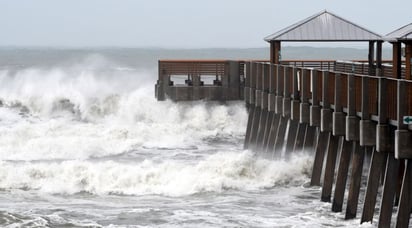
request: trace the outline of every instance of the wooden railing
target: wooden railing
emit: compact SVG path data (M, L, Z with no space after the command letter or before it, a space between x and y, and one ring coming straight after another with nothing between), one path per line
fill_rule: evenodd
M405 111L405 115L412 115L412 81L381 76L371 76L364 73L369 70L364 64L356 65L355 72L364 72L363 74L353 73L347 73L348 67L343 63L337 71L329 70L325 71L318 69L295 67L289 61L289 65L283 64L277 65L266 63L255 63L255 68L260 69L266 66L272 69L269 76L270 80L260 83L254 85L250 80L254 78L262 77L262 72L258 70L251 70L246 67L246 75L245 84L248 89L265 91L269 88L274 88L270 93L280 95L287 98L300 100L303 97L310 97L310 105L317 105L318 101L321 105L324 103L334 106L337 100L345 111L343 112L348 112L348 99L350 92L354 99L352 103L356 114L359 118L378 119L379 109L383 109L387 116L387 121L394 125L397 125L399 116L398 109L398 96L404 98L406 103ZM385 80L386 85L385 90L381 92L385 99L384 106L379 107L380 100L379 87L380 80ZM404 83L406 94L398 94L399 83ZM337 89L336 86L340 87L340 94L336 93ZM270 81L271 85L264 85Z
M159 60L159 75L191 75L195 74L200 75L225 75L228 70L227 67L227 61L221 60Z
M281 61L281 63L282 65L298 67L303 68L314 68L322 70L334 70L335 64L336 61L332 60L283 60L285 61Z

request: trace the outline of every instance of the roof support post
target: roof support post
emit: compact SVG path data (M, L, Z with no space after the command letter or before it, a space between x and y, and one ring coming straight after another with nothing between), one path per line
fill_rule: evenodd
M271 63L275 64L279 64L281 60L281 42L279 41L271 41L270 44L270 53Z
M368 75L374 75L374 51L375 41L369 41L369 45L368 62Z
M405 79L410 80L412 79L411 67L412 51L412 41L407 41L405 44L405 61L406 65L405 72Z
M382 45L383 41L377 41L376 52L376 76L381 76L382 72Z
M392 63L393 69L392 73L393 73L392 77L395 78L401 78L401 62L402 64L401 57L401 43L399 42L394 42L392 43L393 47L393 52Z

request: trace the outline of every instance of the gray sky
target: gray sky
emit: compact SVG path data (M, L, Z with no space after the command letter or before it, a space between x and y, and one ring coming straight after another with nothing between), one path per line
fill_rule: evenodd
M0 0L0 46L72 46L76 47L93 46L193 48L214 47L264 47L268 45L262 40L265 36L321 11L326 9L373 31L384 35L402 26L412 22L412 0L290 0L286 1L270 0L137 0Z

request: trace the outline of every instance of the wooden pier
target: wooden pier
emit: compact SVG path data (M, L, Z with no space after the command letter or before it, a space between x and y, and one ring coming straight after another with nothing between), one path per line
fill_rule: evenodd
M345 219L360 218L360 223L372 221L378 207L379 215L376 226L381 227L391 227L392 223L399 227L408 227L412 206L412 77L411 69L412 47L412 24L388 34L387 39L393 46L393 59L389 61L381 60L383 39L367 30L363 30L365 39L359 39L369 43L369 55L366 61L334 61L308 60L282 61L280 54L280 41L295 40L294 30L303 29L296 25L271 36L266 40L271 43L271 59L267 61L159 61L159 78L156 88L156 95L159 100L169 98L176 101L205 99L220 100L244 99L249 115L244 145L245 149L253 150L261 156L272 159L285 158L294 153L305 151L314 155L311 185L322 186L320 201L331 202L331 211L339 213L344 210ZM325 11L302 22L302 26L311 26L321 17L327 16L328 20L337 20L332 23L340 23L341 18ZM186 77L184 85L176 86L171 79L173 75L182 75ZM216 77L211 85L206 86L202 81L202 74ZM359 199L362 183L366 183L365 199ZM368 171L366 182L362 181L364 166ZM341 40L349 41L346 33L342 32ZM326 37L313 39L329 41L335 37ZM312 34L308 34L302 41L311 41ZM404 63L401 54L401 45L405 48ZM381 201L377 202L379 189L381 189ZM396 210L396 221L390 221ZM291 34L284 34L285 30Z

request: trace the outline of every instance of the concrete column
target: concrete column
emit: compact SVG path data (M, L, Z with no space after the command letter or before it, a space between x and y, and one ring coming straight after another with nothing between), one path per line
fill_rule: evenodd
M330 132L325 132L319 131L319 135L316 143L315 150L315 155L311 179L311 185L314 186L320 186L321 182L321 176L323 168L323 164L325 155L325 153L328 143Z
M362 147L357 143L355 147L356 148L353 155L352 160L352 171L350 181L349 191L346 211L345 218L346 219L351 219L356 217L358 202L360 188L363 166L365 152L365 148Z
M335 167L337 155L338 144L339 142L338 137L333 136L329 131L329 138L328 149L325 168L325 172L323 186L322 188L321 201L326 202L330 202L331 200L331 196L334 179L335 171Z
M398 186L399 168L399 160L395 158L393 153L388 153L388 157L385 175L384 182L383 190L380 207L379 221L378 226L381 227L391 227L391 221L393 209L396 190L396 186Z
M403 179L401 193L398 208L397 216L396 227L401 228L405 227L409 227L409 223L412 205L412 160L408 158L407 162L403 176Z
M355 149L356 144L353 142L346 141L343 137L340 137L340 146L338 150L340 151L340 156L337 176L336 180L334 196L332 204L332 211L335 212L341 212L342 210L343 203L346 185L351 155Z
M367 186L365 196L363 209L362 214L361 223L366 222L372 222L375 209L376 201L379 185L383 171L382 168L387 158L387 153L384 153L373 151L372 158L369 171Z

